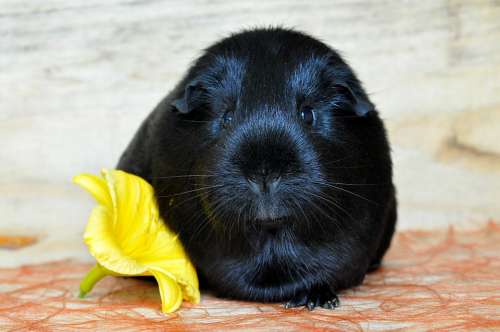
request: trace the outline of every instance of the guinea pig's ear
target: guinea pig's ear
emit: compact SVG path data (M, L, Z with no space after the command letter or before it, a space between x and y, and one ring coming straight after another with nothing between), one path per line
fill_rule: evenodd
M187 84L184 90L184 94L179 98L173 101L171 104L173 107L174 111L177 111L183 114L187 114L203 104L204 100L204 96L205 90L202 85L200 81L194 80Z
M335 83L334 85L337 90L350 100L353 106L355 113L360 116L365 116L369 113L376 110L375 109L372 103L364 97L360 96L353 92L353 90L347 84L343 83Z

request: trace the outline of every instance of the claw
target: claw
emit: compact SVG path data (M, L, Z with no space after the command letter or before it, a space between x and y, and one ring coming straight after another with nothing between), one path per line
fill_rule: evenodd
M334 293L333 298L329 299L320 306L324 308L327 309L334 309L340 305L340 302L336 294L335 295Z
M294 298L287 302L284 306L286 309L303 306L307 307L307 309L311 311L315 308L319 306L326 309L334 309L339 306L340 302L336 294L331 291L329 287L323 287L314 289L296 294Z

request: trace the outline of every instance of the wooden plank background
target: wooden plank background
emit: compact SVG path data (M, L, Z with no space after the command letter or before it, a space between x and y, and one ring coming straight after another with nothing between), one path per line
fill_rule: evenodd
M92 202L82 191L69 183L71 177L78 172L96 172L102 167L113 167L139 123L176 82L202 49L228 33L255 26L281 25L306 31L340 50L357 72L380 110L390 131L400 206L399 229L443 227L449 225L465 227L481 224L489 218L500 219L500 1L425 0L421 1L305 1L275 0L258 2L246 1L174 1L92 0L56 1L0 0L0 233L32 235L41 238L36 245L20 250L21 257L0 251L0 264L71 256L86 257L80 238Z

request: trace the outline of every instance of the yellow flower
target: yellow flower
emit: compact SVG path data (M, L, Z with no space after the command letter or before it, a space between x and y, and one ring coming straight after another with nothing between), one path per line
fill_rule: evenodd
M200 296L196 271L185 252L178 237L168 229L160 216L152 187L140 177L122 171L102 169L102 177L89 174L82 174L74 177L73 181L88 191L99 204L92 210L84 235L84 241L97 262L81 283L80 288L81 298L92 289L95 283L107 275L120 276L154 276L159 286L163 312L168 313L175 311L180 307L183 298L193 303L199 303Z

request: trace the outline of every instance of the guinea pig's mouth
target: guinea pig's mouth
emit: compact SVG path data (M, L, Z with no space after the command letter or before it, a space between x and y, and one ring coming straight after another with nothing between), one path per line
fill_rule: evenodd
M275 228L280 227L289 222L289 218L287 217L280 217L278 218L255 219L255 223L260 225L266 228Z

